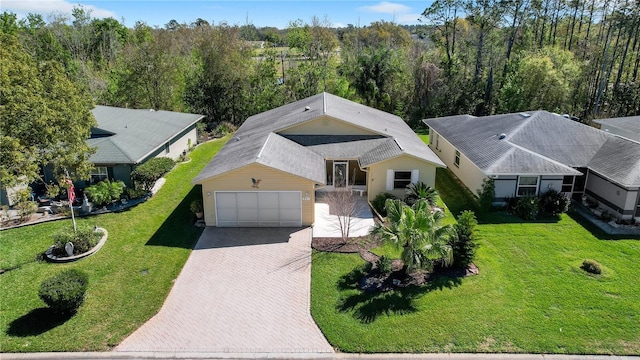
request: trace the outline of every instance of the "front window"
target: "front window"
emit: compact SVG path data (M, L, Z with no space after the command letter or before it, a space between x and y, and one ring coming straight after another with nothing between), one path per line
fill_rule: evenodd
M108 178L108 172L107 167L101 166L95 166L90 175L90 182L93 183L97 183L103 180Z
M454 165L457 167L459 167L460 163L460 152L456 150L455 153Z
M562 188L562 192L566 193L570 193L574 190L573 189L574 176L564 176L563 179Z
M539 177L533 176L521 176L518 180L517 196L532 196L537 194L538 185Z
M394 174L394 189L405 189L411 182L411 171L395 171Z

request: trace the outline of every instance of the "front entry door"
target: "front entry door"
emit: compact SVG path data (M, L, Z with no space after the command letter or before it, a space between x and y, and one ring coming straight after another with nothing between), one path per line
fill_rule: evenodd
M347 186L348 174L348 162L342 162L334 161L334 187L338 188Z

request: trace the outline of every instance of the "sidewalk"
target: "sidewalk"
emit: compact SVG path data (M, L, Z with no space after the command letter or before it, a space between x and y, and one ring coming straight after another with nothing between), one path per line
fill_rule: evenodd
M209 353L187 352L114 352L94 353L86 352L84 353L39 353L17 354L0 354L1 360L49 360L58 359L81 360L87 359L94 360L104 360L111 359L118 360L139 359L143 360L160 359L223 359L227 360L234 359L301 359L324 360L334 359L339 360L400 360L404 359L413 360L525 360L633 360L640 359L638 356L583 355L524 354L397 354L348 354L344 353L322 354L270 353Z

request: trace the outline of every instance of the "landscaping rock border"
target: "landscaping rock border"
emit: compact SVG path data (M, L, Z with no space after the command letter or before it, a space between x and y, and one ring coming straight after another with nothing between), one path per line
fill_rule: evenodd
M88 251L84 253L68 257L59 257L52 255L52 251L55 245L52 245L45 253L46 259L51 262L58 263L64 263L76 261L89 256L97 252L105 244L108 237L108 231L103 228L98 227L95 229L103 232L103 235L98 243L93 248Z

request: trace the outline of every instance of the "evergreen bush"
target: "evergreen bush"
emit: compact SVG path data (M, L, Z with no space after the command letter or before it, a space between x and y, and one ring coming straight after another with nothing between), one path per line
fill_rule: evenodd
M155 182L172 169L175 165L175 161L170 158L153 158L141 165L131 172L131 178L135 183L137 188L140 188L147 191L151 190Z
M79 270L71 269L62 272L45 280L41 283L38 295L52 310L58 313L74 313L83 303L85 299L85 295L88 284L88 276Z
M397 197L391 193L385 192L377 195L371 202L371 203L373 207L381 216L385 217L387 216L387 212L385 206L386 200L389 199L397 199Z

